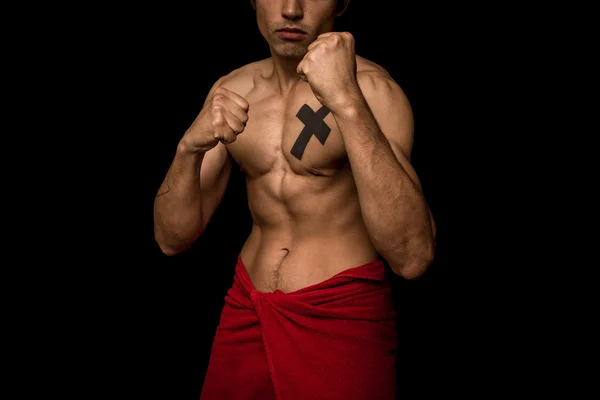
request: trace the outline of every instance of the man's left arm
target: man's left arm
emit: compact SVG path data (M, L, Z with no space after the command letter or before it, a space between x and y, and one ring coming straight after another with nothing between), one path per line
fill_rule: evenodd
M357 189L362 215L369 235L375 248L388 263L395 273L408 279L420 277L434 259L436 230L434 221L426 201L417 175L410 162L413 140L413 115L408 99L401 88L383 71L357 73L357 90L351 90L344 100L330 110L340 130L352 170Z

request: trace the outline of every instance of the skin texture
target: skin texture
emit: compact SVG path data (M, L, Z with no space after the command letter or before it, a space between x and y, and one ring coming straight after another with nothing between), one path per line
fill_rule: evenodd
M158 193L154 211L156 240L165 254L176 254L190 247L205 228L223 196L234 159L246 175L249 206L253 221L252 230L240 253L256 290L290 292L322 281L346 269L362 265L383 256L395 273L408 279L418 278L432 262L435 249L435 224L425 200L419 180L410 162L413 140L413 117L409 102L402 90L381 66L355 54L353 36L346 32L332 32L334 20L344 7L337 8L335 0L256 0L257 24L271 51L271 57L242 66L217 81L209 93L203 110L182 138L172 165ZM283 40L276 31L285 27L295 27L307 32L299 41ZM219 142L208 151L200 146L207 138ZM231 126L238 128L218 131L215 126ZM223 101L215 111L215 98Z

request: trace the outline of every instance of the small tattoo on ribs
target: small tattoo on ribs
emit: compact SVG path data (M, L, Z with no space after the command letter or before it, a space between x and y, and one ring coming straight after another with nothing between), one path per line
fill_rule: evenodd
M168 185L167 188L162 192L158 193L156 197L159 197L168 193L169 191L170 193L170 188Z

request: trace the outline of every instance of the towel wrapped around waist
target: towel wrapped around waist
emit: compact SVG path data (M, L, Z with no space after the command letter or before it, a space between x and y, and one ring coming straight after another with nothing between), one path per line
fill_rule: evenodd
M383 262L379 260L343 271L320 283L289 293L278 291L271 293L258 292L254 287L239 255L233 285L226 295L224 306L211 351L211 355L200 398L202 400L296 400L380 400L396 399L396 382L395 363L397 343L396 326L396 314Z

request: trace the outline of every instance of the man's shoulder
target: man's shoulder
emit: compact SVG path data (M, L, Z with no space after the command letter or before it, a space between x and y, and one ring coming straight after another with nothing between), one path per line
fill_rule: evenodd
M402 88L394 79L387 69L376 63L363 57L357 56L357 81L364 95L371 100L390 94L390 90L400 97L397 98L404 100L405 94ZM385 101L389 100L387 97Z
M357 79L360 81L379 78L384 79L388 79L393 81L393 79L387 70L382 66L368 59L358 55L356 56L357 64Z
M238 94L244 97L254 86L256 77L259 76L269 62L269 58L252 62L239 67L233 70L227 74L219 78L215 84L216 87L222 87Z
M374 62L361 57L357 56L357 82L368 104L373 110L378 109L387 110L392 103L399 110L404 110L403 115L408 115L412 112L410 102L406 94L400 85L394 80L389 72L382 66Z

